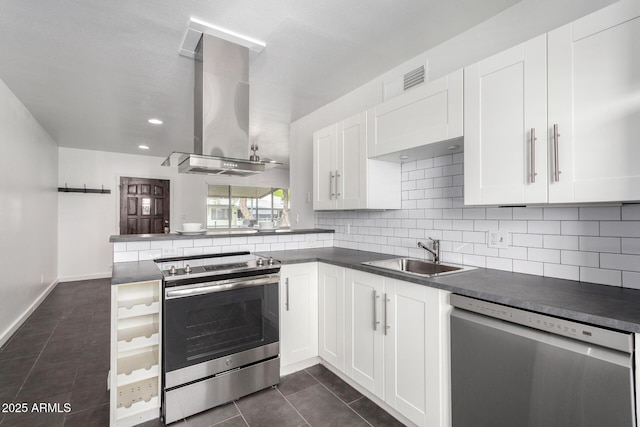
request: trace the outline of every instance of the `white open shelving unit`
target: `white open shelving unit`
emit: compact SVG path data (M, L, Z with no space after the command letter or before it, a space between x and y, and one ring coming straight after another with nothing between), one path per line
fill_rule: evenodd
M161 344L160 340L161 308L161 281L146 281L112 286L111 360L110 385L111 412L110 417L110 426L132 426L159 417L161 381Z

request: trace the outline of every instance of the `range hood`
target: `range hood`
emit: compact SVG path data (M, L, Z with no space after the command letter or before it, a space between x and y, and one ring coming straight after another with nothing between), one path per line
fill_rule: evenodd
M249 158L250 145L249 140L249 48L205 33L203 33L193 53L195 68L194 101L194 153L173 152L162 164L168 166L178 166L179 173L209 174L231 176L251 176L281 164L273 161L261 161L255 153Z

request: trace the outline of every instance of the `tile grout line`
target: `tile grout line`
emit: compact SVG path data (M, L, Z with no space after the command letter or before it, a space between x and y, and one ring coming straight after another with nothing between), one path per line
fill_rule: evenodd
M234 400L233 403L237 410L238 410L239 414L242 418L245 424L250 427L250 426L244 415L239 407L236 402L238 401L236 400Z
M278 392L292 408L304 421L307 425L311 426L311 424L295 407L284 394L280 391L278 387L275 388ZM304 389L299 391L299 392L304 390L306 389ZM291 393L293 394L291 395L295 394L297 393Z
M363 420L364 420L366 424L372 427L375 427L370 423L361 415L356 411L347 403L336 394L323 383L321 381L320 384L321 385L334 396L350 410ZM363 394L360 398L356 399L356 401L365 396Z

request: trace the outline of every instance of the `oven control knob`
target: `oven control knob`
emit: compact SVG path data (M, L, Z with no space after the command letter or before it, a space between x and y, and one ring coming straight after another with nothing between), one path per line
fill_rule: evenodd
M175 265L172 265L170 269L169 270L169 274L174 275L177 273L177 269L176 269Z
M184 270L186 274L190 274L192 272L192 268L187 264L184 269Z
M264 259L262 258L258 258L256 263L258 267L259 266L263 266L264 264Z
M230 366L232 363L231 359L226 359L225 364L227 365L225 366Z
M272 266L274 264L274 260L271 256L268 261L268 265Z

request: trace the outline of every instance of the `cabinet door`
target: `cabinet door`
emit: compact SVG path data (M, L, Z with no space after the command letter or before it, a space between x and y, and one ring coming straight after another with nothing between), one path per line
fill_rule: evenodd
M314 210L323 210L335 208L336 178L335 176L337 127L335 124L314 133L313 150L313 189L314 197L313 206Z
M393 279L385 279L386 315L385 326L389 327L385 339L385 401L416 424L422 426L439 426L447 424L447 400L448 390L445 386L448 369L443 351L446 316L443 312L444 291Z
M384 332L382 320L382 298L384 290L384 277L354 270L347 269L345 274L346 298L346 359L345 368L346 374L366 389L379 397L384 399L383 390L383 359L384 353L383 342Z
M463 102L462 69L448 75L406 92L379 105L372 109L372 134L368 136L368 157L375 157L453 138L461 137L463 133Z
M464 107L465 125L464 158L465 168L464 179L465 205L545 203L547 199L546 46L546 36L542 35L525 43L505 51L465 68L464 73Z
M337 142L336 183L337 191L336 196L338 209L357 209L366 206L366 163L367 159L366 146L366 111L339 123L338 128Z
M319 307L319 356L339 370L344 371L344 315L345 311L344 302L344 268L332 265L320 263L318 267Z
M289 264L281 267L280 303L280 345L281 363L283 367L292 364L314 357L318 355L318 285L317 263Z
M558 124L558 143L557 154L552 140L553 164L549 189L549 202L598 202L640 200L640 145L637 140L640 130L640 109L638 105L638 90L640 83L640 1L619 2L558 29L548 33L549 127ZM555 174L557 165L559 174Z

